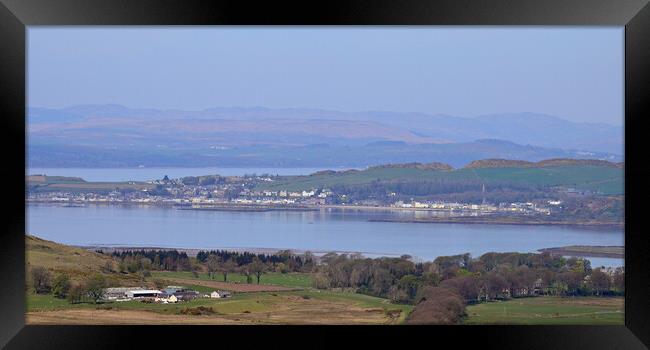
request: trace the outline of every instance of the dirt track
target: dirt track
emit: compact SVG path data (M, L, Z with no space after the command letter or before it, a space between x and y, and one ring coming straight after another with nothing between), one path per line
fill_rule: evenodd
M212 316L199 316L169 315L161 314L149 311L129 310L105 310L83 309L77 309L73 310L64 310L40 312L30 312L26 314L26 324L64 324L71 325L75 324L92 325L138 324L241 324L242 322L235 321L231 319Z

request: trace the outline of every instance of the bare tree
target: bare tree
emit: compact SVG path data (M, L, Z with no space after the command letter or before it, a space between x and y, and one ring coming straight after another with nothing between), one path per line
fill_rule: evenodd
M256 257L251 264L249 264L250 271L256 276L257 280L257 284L261 283L260 282L260 279L262 274L266 273L267 269L267 265L263 263L260 259Z
M237 265L232 259L228 259L220 265L219 269L223 276L223 281L226 282L227 280L227 276L230 272L234 272L236 269Z
M36 266L31 269L32 284L36 293L43 294L49 293L51 290L51 274L48 270L40 266Z
M207 263L208 275L210 278L214 278L214 276L218 269L219 269L220 259L217 255L212 254L208 256Z

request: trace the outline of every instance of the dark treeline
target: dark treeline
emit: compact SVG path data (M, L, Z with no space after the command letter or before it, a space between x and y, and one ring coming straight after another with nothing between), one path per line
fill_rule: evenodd
M208 175L204 176L192 176L182 177L181 182L185 185L193 185L208 186L213 185L222 184L226 183L226 178L218 175Z
M120 272L131 272L155 270L179 271L189 271L193 268L189 258L185 252L179 252L176 250L124 250L126 251L113 252L111 255L119 260L119 268Z
M355 255L328 254L322 258L322 264L315 269L314 283L316 288L349 288L361 293L388 298L394 302L416 304L411 321L418 323L442 323L457 322L464 316L464 304L501 299L539 295L621 295L624 291L624 271L620 268L611 275L599 269L592 269L588 260L584 259L552 256L548 254L488 253L476 259L472 259L469 254L439 257L432 262L414 263L407 257L370 259Z
M303 256L293 254L289 251L282 251L275 254L256 254L248 252L236 252L220 250L213 250L209 251L201 251L197 253L197 262L206 263L210 255L216 256L219 260L224 262L230 260L236 263L237 266L242 266L250 264L256 259L267 265L276 266L279 264L284 264L281 266L286 266L287 270L293 272L310 271L314 263L314 258L309 252Z
M355 200L372 198L385 200L392 199L416 198L434 200L456 201L470 203L479 203L485 198L492 203L526 201L548 197L548 189L542 187L526 184L490 182L486 187L486 193L481 192L484 182L474 179L460 179L456 180L446 179L428 179L426 180L394 180L374 181L368 184L352 185L336 185L331 188L336 193L344 193L351 199ZM397 196L389 196L394 192Z

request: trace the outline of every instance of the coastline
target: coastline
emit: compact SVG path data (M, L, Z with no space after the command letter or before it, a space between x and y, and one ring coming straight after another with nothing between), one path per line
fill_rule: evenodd
M456 216L457 217L418 219L369 219L368 222L383 222L406 223L439 224L461 224L500 225L544 226L563 226L593 228L605 228L624 229L624 223L604 222L582 222L560 221L535 220L513 217L497 217Z
M558 247L538 249L539 252L547 252L553 255L584 257L610 258L617 259L623 259L625 258L623 246L567 246L563 247Z
M252 212L287 211L292 212L312 212L327 209L341 210L403 212L433 212L446 214L439 217L432 217L424 219L408 219L386 218L369 219L368 222L418 223L435 224L457 224L510 225L540 225L623 229L625 225L623 222L614 222L592 221L585 222L550 220L518 216L485 215L463 215L471 212L466 211L453 213L430 208L407 208L372 206L330 205L277 206L261 205L220 205L197 207L175 203L125 202L90 202L80 201L58 202L31 200L25 200L26 205L49 205L65 207L84 207L88 205L117 206L135 207L140 206L166 208L180 210L205 211Z
M366 257L398 257L402 255L394 253L361 252L357 251L327 250L312 250L285 248L243 247L218 247L190 248L168 247L142 246L138 246L114 244L92 244L90 245L70 245L74 247L93 251L97 250L101 250L105 253L110 254L116 252L134 250L158 250L167 251L174 250L185 253L190 257L196 257L199 251L206 251L217 250L242 253L267 254L275 254L287 249L294 254L302 255L308 252L314 255L314 257L319 258L328 253L345 254L360 254ZM412 258L418 259L416 256Z

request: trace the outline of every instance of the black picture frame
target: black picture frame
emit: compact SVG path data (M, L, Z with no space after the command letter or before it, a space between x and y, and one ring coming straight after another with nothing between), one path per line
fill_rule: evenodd
M647 313L650 297L650 240L643 219L645 213L644 202L650 193L646 181L650 172L643 169L648 140L642 119L650 117L648 105L650 74L650 7L647 0L488 0L408 1L374 0L274 2L175 0L0 0L0 99L4 155L11 163L4 168L3 193L6 201L3 238L0 244L0 284L2 292L0 343L8 348L114 348L139 341L152 347L165 344L177 332L157 327L55 326L25 326L25 214L23 189L25 157L19 145L25 145L26 79L26 26L35 25L374 25L538 25L591 26L606 25L625 26L625 265L626 271L625 326L455 326L371 327L259 327L253 332L245 327L183 327L183 340L221 339L219 345L245 343L258 339L261 344L277 338L279 348L298 332L312 340L304 346L317 347L347 343L338 333L344 333L361 342L383 344L417 340L442 345L446 338L455 342L478 341L482 347L541 349L570 348L595 349L640 349L650 346L650 318Z

